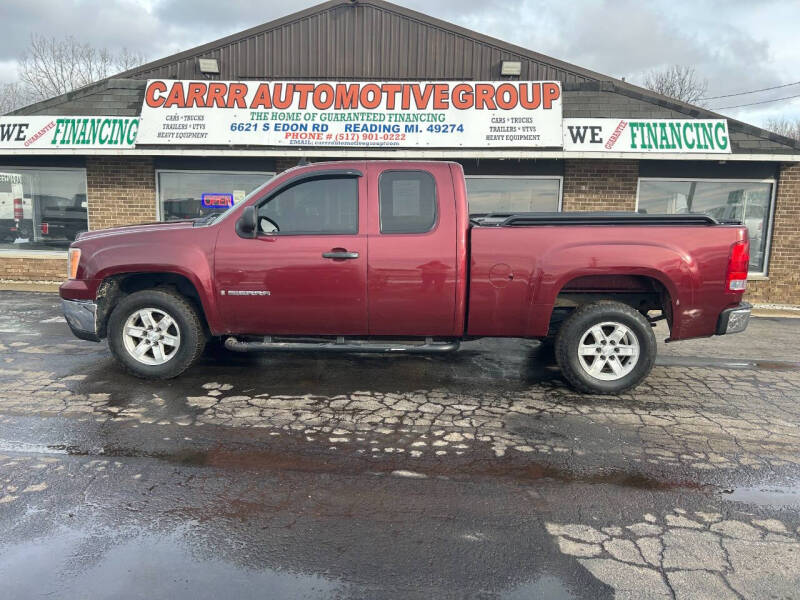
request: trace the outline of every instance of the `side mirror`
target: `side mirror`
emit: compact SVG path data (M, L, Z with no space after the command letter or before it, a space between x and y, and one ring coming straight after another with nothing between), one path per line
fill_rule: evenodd
M236 223L236 233L243 238L255 238L257 235L257 214L254 206L250 205L245 207Z

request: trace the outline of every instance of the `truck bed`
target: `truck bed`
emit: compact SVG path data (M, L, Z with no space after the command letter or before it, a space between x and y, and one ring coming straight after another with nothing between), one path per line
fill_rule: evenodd
M635 293L643 289L661 290L667 295L673 324L671 340L714 335L720 311L739 302L739 296L719 292L724 289L730 248L736 242L747 238L744 226L721 223L705 215L654 215L630 213L521 213L512 214L472 215L470 231L470 289L467 333L476 336L525 336L538 337L547 336L554 307L564 291L593 289L622 293Z

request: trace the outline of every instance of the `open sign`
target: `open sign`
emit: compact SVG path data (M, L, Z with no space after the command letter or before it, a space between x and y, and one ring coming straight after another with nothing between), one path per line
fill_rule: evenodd
M234 205L233 194L227 193L205 193L201 195L201 203L203 208L218 209L226 209Z

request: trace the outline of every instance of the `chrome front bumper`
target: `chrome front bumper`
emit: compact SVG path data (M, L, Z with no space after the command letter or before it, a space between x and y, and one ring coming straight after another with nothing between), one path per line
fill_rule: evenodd
M738 333L744 331L748 326L751 314L751 305L744 302L735 307L724 310L720 315L716 331L717 335Z
M89 300L84 301L66 300L62 299L62 309L66 320L73 334L80 339L99 342L101 340L97 330L97 306L93 301Z

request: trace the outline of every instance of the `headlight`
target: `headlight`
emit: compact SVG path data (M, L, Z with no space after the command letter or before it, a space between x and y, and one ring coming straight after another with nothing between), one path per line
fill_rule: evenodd
M76 279L79 264L81 255L81 250L78 248L70 248L68 252L68 279Z

